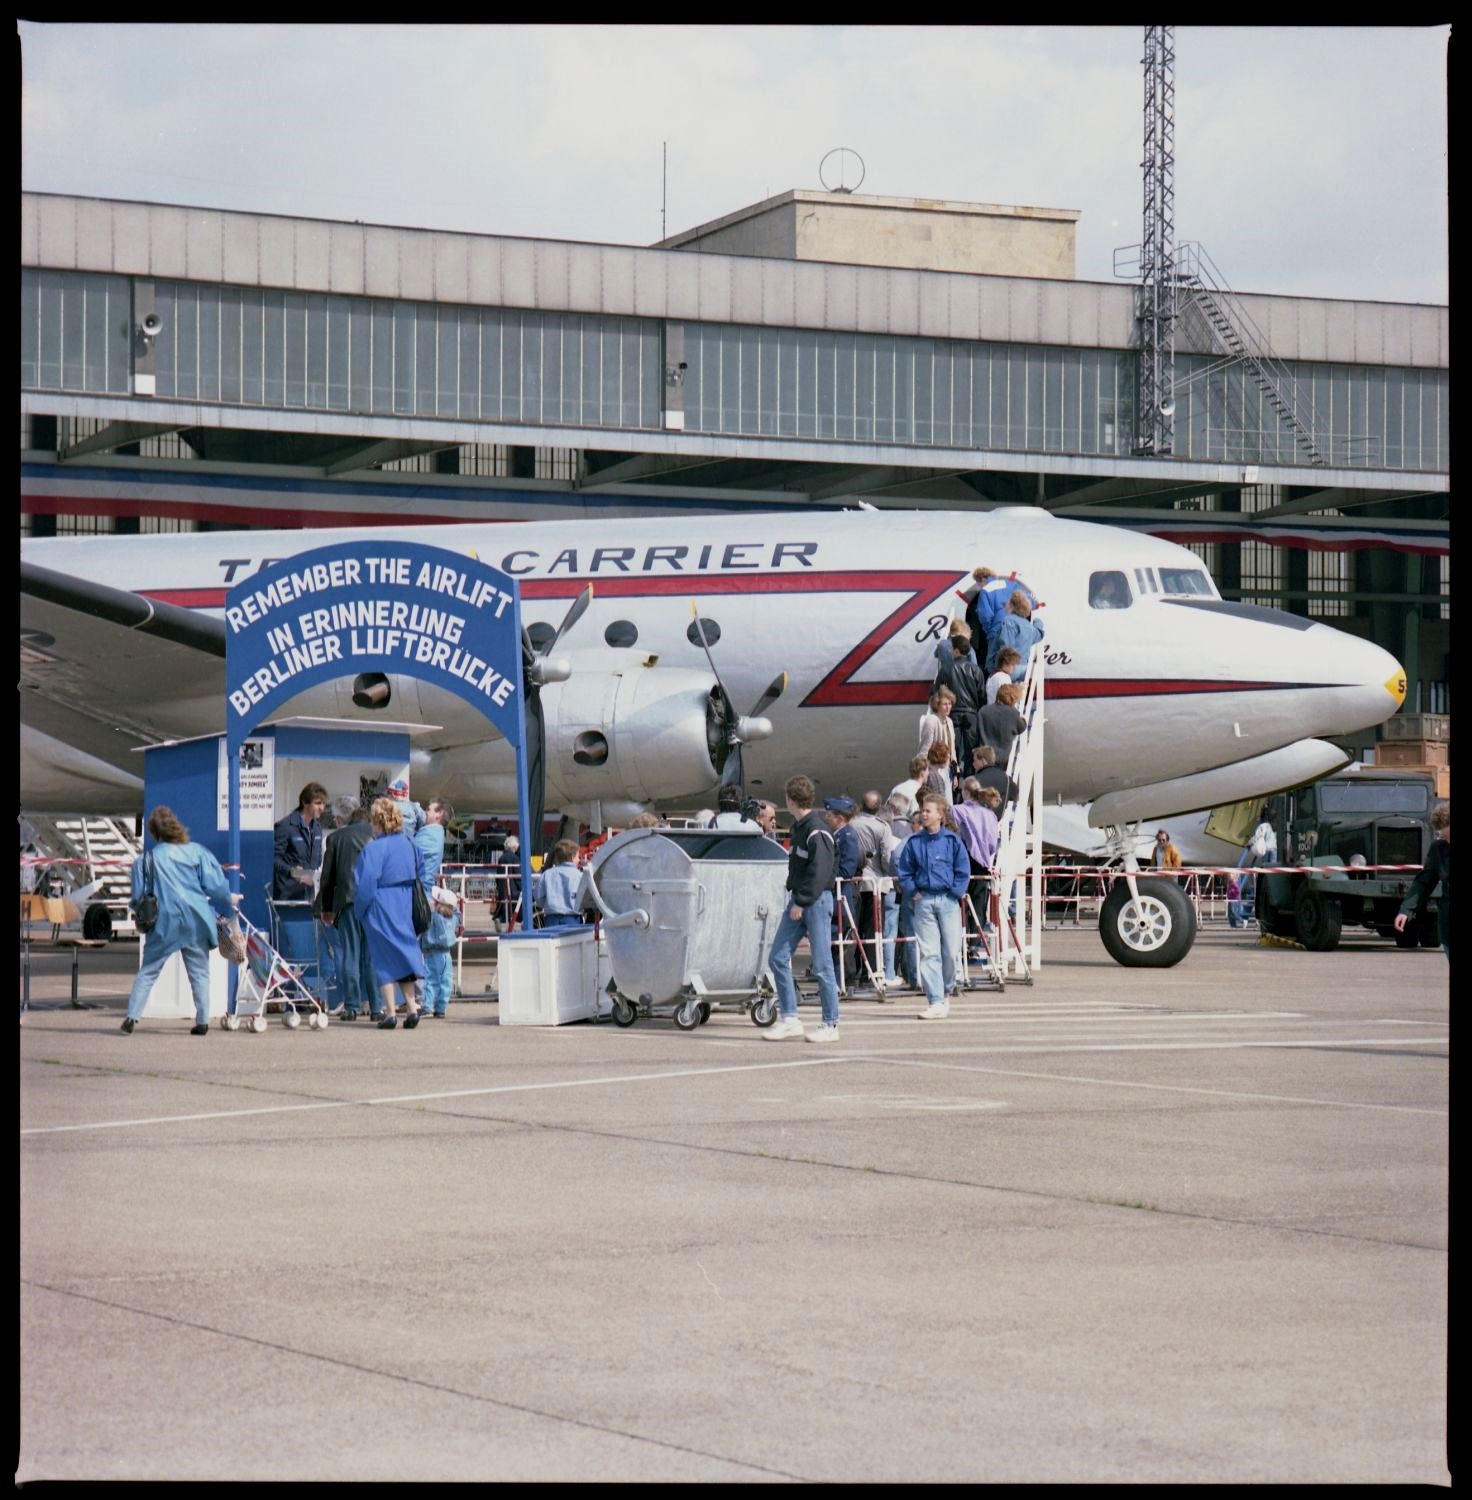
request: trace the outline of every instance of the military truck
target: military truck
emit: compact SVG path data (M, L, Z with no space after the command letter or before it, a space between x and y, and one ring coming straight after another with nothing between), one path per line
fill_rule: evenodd
M1295 939L1312 951L1327 951L1337 947L1344 925L1365 927L1406 947L1437 946L1436 900L1430 900L1400 934L1393 923L1417 871L1382 872L1345 866L1422 866L1434 837L1429 821L1435 790L1431 774L1411 770L1354 766L1271 799L1266 813L1277 834L1280 865L1301 866L1302 873L1264 875L1257 878L1256 912L1262 932Z

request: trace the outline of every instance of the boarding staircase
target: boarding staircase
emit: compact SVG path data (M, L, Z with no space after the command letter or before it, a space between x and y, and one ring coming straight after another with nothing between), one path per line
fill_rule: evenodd
M88 939L132 931L130 877L131 865L141 852L142 844L126 821L100 816L29 817L30 840L45 858L63 865L66 872L67 896L83 912L83 933Z
M1204 320L1218 352L1241 365L1291 435L1302 458L1311 466L1327 466L1328 461L1315 442L1311 403L1308 425L1302 419L1296 378L1286 364L1272 354L1266 337L1251 316L1240 298L1233 292L1208 254L1198 242L1184 242L1176 248L1174 283L1178 290L1178 319L1194 308Z
M1044 659L1041 644L1032 647L1023 684L1023 697L1019 707L1028 727L1014 740L1005 770L1017 787L1017 799L1003 808L997 853L994 860L991 901L995 908L995 932L981 970L999 989L1009 981L1029 983L1042 964L1041 941L1044 919L1042 811L1045 722ZM1016 916L1008 915L1014 881L1017 889Z

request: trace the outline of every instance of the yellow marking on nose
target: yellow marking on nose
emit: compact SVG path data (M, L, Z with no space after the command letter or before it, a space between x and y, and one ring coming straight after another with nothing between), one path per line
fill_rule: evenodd
M1397 666L1397 670L1383 683L1386 689L1396 701L1397 707L1401 706L1405 699L1407 688L1407 678L1403 668Z

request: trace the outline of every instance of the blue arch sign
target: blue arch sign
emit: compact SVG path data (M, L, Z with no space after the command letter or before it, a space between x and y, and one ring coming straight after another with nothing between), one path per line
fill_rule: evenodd
M239 747L252 730L302 691L347 675L372 672L412 677L439 687L474 707L517 751L518 812L524 830L529 816L519 589L514 577L459 553L418 543L383 539L354 541L315 549L280 562L233 587L226 596L226 736L230 777L230 861L239 864ZM524 891L530 892L530 838L522 839ZM531 904L524 902L524 924Z

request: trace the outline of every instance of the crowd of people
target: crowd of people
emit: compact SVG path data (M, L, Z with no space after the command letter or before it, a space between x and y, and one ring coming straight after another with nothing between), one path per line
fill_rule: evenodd
M987 875L997 847L999 811L1016 792L1004 769L1014 739L1027 727L1017 707L1029 652L1042 637L1035 596L1021 580L978 567L965 594L966 612L936 649L936 672L908 773L888 794L826 797L818 808L812 780L799 775L788 782L790 904L770 953L781 1015L764 1035L775 1041L801 1033L791 972L791 951L807 935L824 1018L809 1040L836 1040L838 1016L836 964L843 963L847 986L879 938L886 984L903 977L926 994L925 1018L945 1017L962 941L961 900L969 895L977 912L985 912ZM365 1013L383 1029L396 1028L402 1001L405 1029L447 1014L451 996L450 957L459 930L460 898L438 884L449 809L438 797L420 807L400 778L379 798L338 808L337 827L323 827L330 794L316 781L301 788L297 807L274 827L272 903L309 905L326 932L340 994L331 1012L350 1022ZM232 900L222 870L164 807L155 851L134 866L135 888L145 867L158 872L159 900L169 915L145 941L144 961L123 1029L132 1032L165 960L183 951L199 1014L195 1034L208 1031L206 957L215 940L215 922ZM554 929L584 922L593 908L584 866L600 842L622 830L610 830L584 846L565 838L553 845L530 893L540 926ZM713 831L753 831L779 842L777 806L723 784L715 808L696 813L692 826ZM511 834L497 851L496 915L502 931L513 925L520 902L519 843ZM847 881L855 899L835 909L835 880ZM415 886L431 909L427 924L415 923ZM630 828L664 826L658 813L633 818Z

